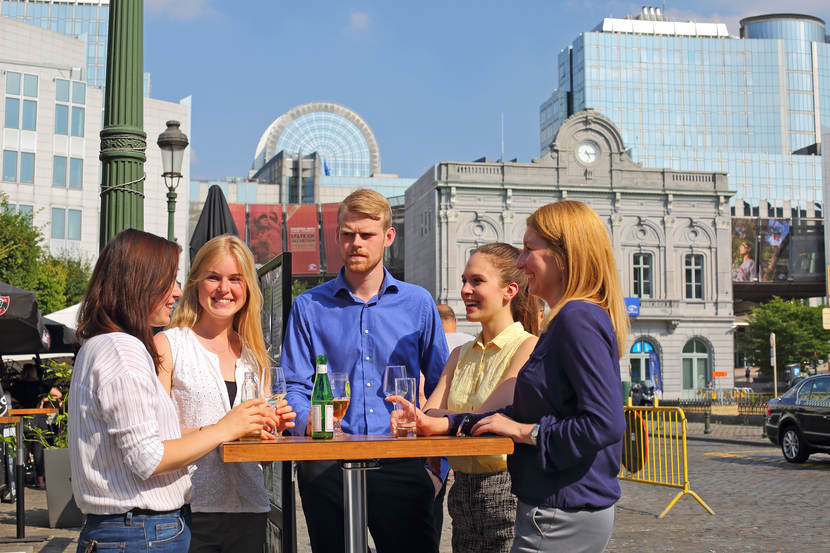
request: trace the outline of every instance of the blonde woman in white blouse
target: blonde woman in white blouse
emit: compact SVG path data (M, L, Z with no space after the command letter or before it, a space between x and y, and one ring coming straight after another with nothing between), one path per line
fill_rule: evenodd
M240 402L239 392L246 371L253 370L259 375L259 382L265 382L270 361L265 347L261 324L262 295L257 282L253 257L246 245L235 236L223 235L206 242L194 258L182 298L174 313L169 328L154 338L162 359L159 377L164 387L170 392L183 428L194 428L213 423ZM261 553L265 539L267 514L270 509L261 466L257 463L224 463L216 450L195 462L190 469L193 488L191 553L208 552ZM278 431L294 426L292 410L283 399L277 406L279 421ZM271 434L263 434L263 439L272 439Z
M173 403L156 377L156 365L159 357L152 339L152 327L168 324L173 304L182 293L175 281L180 247L174 243L141 231L127 229L113 238L100 253L80 309L77 336L84 342L76 358L69 396L69 435L73 493L80 510L87 515L78 543L78 553L91 550L153 551L157 553L187 552L190 539L190 481L185 467L222 443L277 424L276 416L262 399L244 403L213 424L182 434Z

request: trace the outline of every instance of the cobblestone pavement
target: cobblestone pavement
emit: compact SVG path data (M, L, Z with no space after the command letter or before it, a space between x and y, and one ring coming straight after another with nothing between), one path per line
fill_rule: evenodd
M656 518L679 491L674 489L631 482L621 482L623 494L617 506L617 518L614 535L606 551L610 553L666 552L679 553L821 553L830 551L830 528L823 516L827 499L830 495L830 455L814 454L804 466L785 462L780 451L760 436L760 428L712 424L712 434L703 437L703 423L688 423L688 446L690 486L717 514L710 515L690 496L682 497L663 519ZM0 552L57 553L74 553L79 529L48 529L45 492L28 488L26 492L26 536L47 536L48 540L25 545L0 543ZM16 534L14 504L0 504L0 538L13 538ZM311 553L298 497L298 553ZM451 521L445 510L444 527L440 553L450 553ZM736 440L732 443L717 442L713 440Z

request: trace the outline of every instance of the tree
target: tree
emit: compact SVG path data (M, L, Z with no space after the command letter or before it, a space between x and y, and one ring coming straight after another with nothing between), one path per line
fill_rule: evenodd
M738 335L737 344L738 352L744 354L749 364L759 367L762 373L771 374L772 370L770 358L770 333L776 333L776 360L779 370L788 364L795 363L808 364L816 352L819 358L825 358L830 351L830 331L823 329L821 308L809 306L802 302L794 300L786 301L775 296L771 301L752 309L748 318L749 324L743 332Z
M43 238L39 230L32 225L32 214L18 211L8 203L7 196L0 192L0 280L14 286L34 291L37 281L38 263L42 253L41 245Z

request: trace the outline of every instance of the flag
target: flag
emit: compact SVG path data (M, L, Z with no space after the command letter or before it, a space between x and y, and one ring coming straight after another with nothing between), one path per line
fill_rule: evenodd
M324 159L324 170L325 176L330 176L330 170L328 165L326 161Z

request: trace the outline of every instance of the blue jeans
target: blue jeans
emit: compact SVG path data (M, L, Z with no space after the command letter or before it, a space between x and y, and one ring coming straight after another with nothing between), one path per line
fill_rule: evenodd
M92 551L102 553L146 553L150 550L154 553L187 553L190 542L190 509L187 505L178 510L163 513L135 510L124 514L110 515L88 515L79 537L77 553L85 553Z

